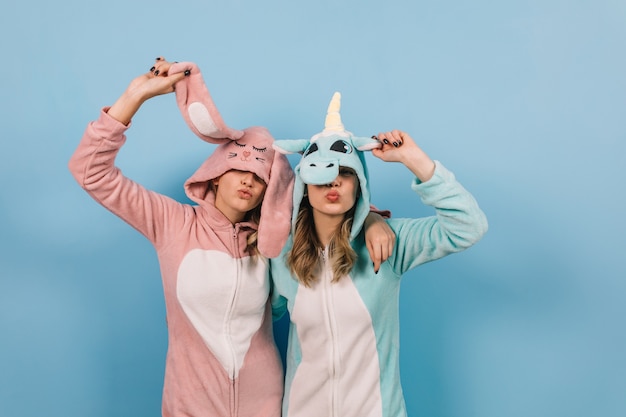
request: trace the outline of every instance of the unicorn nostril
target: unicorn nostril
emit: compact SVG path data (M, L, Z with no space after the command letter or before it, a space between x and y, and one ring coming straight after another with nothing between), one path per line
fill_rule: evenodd
M312 163L308 166L312 167L316 167L316 164L314 163Z
M325 167L330 168L334 166L334 163L331 163L329 164Z

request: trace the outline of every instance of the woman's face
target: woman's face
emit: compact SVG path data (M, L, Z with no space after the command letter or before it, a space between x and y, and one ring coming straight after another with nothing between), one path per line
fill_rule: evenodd
M323 185L307 185L307 189L309 201L315 212L329 216L343 216L347 212L355 205L359 187L359 182L355 171L349 168L340 167L339 174L332 183Z
M233 224L243 220L248 212L258 206L262 201L266 188L266 183L255 174L249 171L230 170L212 182L216 187L215 205Z

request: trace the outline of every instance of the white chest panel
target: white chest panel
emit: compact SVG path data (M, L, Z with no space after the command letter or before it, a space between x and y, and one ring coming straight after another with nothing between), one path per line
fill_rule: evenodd
M187 316L206 344L232 378L236 378L249 348L251 339L260 327L263 320L269 289L268 269L264 260L247 257L235 259L222 252L196 249L189 252L182 261L178 271L177 294L180 303Z
M291 320L295 323L301 346L302 358L292 383L289 399L289 416L318 417L319 415L349 417L378 417L382 415L382 403L380 387L380 369L375 335L370 315L351 278L346 276L338 282L332 284L326 276L311 289L299 285Z

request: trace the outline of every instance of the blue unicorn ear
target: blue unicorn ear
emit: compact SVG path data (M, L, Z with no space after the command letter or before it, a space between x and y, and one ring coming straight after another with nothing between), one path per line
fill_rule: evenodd
M272 146L278 152L282 154L287 154L304 153L310 142L310 139L294 139L290 140L275 140Z
M364 151L371 151L372 149L376 149L382 147L382 143L378 140L373 138L361 137L352 137L353 144L357 150Z

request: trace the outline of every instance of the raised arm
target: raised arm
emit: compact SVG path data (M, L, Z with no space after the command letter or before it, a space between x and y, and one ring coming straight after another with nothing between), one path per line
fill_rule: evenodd
M397 250L391 260L397 273L401 274L416 266L468 248L480 240L487 230L488 226L487 219L474 198L456 179L453 173L449 171L439 162L433 161L415 142L406 132L396 130L382 133L377 138L383 143L383 147L372 151L374 155L384 161L403 163L416 177L411 188L420 195L422 202L434 208L437 215L421 218L388 220L398 238Z
M167 75L170 64L160 58L151 71L134 79L112 107L103 109L98 119L89 123L77 148L69 161L69 169L80 186L95 200L135 228L156 244L165 233L160 229L165 226L161 220L174 210L182 211L181 204L170 198L148 190L139 184L125 177L115 165L115 158L126 140L125 133L129 126L131 120L143 103L150 98L173 91L173 85L185 75L181 73L173 77Z

